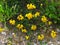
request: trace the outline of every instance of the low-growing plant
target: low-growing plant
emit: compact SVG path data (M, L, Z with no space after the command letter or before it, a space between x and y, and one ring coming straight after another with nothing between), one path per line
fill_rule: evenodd
M1 16L0 21L3 22L7 22L6 25L7 23L7 27L11 28L10 29L14 27L17 29L13 31L16 33L19 33L17 32L25 34L24 37L26 40L30 40L31 41L33 39L37 39L38 41L42 41L45 37L44 33L45 34L49 34L46 36L50 35L53 39L54 38L57 36L57 33L55 29L56 29L58 25L59 28L60 20L60 11L59 4L60 4L57 0L57 2L53 0L28 0L30 1L26 0L8 0L10 1L6 0L5 1L1 1L0 6L0 10L1 8L0 13L0 18ZM35 36L36 38L33 37ZM35 33L36 35L34 35ZM19 31L16 31L17 30Z

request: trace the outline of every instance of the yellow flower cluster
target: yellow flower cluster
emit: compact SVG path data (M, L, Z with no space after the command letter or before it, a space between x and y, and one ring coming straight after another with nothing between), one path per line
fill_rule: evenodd
M29 4L27 4L27 9L36 9L36 6L31 3Z
M38 35L37 39L39 40L43 40L44 39L44 35L42 34L40 35Z
M29 36L26 35L25 38L27 41L29 38Z
M27 33L27 30L26 29L22 29L23 34L24 33Z
M30 12L25 15L25 17L29 20L35 17L39 17L40 16L40 12L36 11L38 12L36 12L33 14ZM27 33L27 29L25 29L23 24L17 24L17 26L15 26L23 32L23 33ZM53 23L50 21L49 22L47 18L44 14L41 18L41 21L45 23L47 22L49 26L50 25ZM29 4L27 4L27 9L36 9L36 6L31 3ZM43 40L44 39L44 35L42 34L41 34L37 36L38 41L39 40ZM37 25L31 25L30 29L34 31L37 30ZM52 30L51 33L51 37L54 38L57 36L56 32ZM19 21L24 19L24 17L21 13L18 17L17 15L17 18ZM10 18L9 22L11 25L15 25L15 20L11 19ZM27 35L25 37L25 39L29 40L27 39L31 38ZM0 32L4 31L2 30L4 29L0 28ZM43 6L43 4L40 4L40 6ZM14 38L16 36L14 33Z
M31 13L29 13L24 16L27 17L29 20L33 18L33 14Z
M24 18L21 13L17 18L19 20L23 20Z
M40 16L40 12L36 12L34 16L35 17L36 17Z
M9 22L11 25L15 25L15 20L11 19L10 18Z
M47 18L48 17L42 16L41 21L43 22L47 22L48 21Z
M4 30L4 29L0 27L0 32L3 32Z
M23 29L24 25L23 27L23 24L18 24L16 27L19 29Z
M31 30L36 30L37 28L37 26L36 25L32 25L31 28Z
M54 38L57 36L57 31L56 33L53 29L51 32L51 37Z
M16 27L22 31L23 33L27 33L27 32L26 28L25 30L23 24L18 24Z

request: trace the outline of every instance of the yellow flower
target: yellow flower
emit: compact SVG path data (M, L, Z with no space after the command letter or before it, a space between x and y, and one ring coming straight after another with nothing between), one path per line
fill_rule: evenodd
M35 17L36 17L40 16L40 12L36 12L34 16Z
M23 29L24 26L22 24L18 24L16 27L19 29Z
M4 30L4 29L0 27L0 32L3 32Z
M26 29L22 29L23 34L24 33L27 33L27 30Z
M48 24L51 25L53 23L50 21L48 21Z
M23 20L24 18L21 13L17 18L19 20Z
M32 25L31 28L31 30L36 30L37 28L37 26L36 25Z
M42 16L41 21L43 22L47 22L48 21L47 18L48 17Z
M40 5L41 6L43 6L42 2Z
M9 22L11 25L15 25L15 20L11 19L10 18Z
M29 13L24 16L27 17L29 20L33 18L33 17L32 13Z
M56 33L53 29L51 32L51 37L54 38L57 36L57 31Z
M27 4L27 9L36 9L36 6L31 3L29 4Z
M29 36L25 36L25 39L28 40L29 38Z
M43 40L44 39L44 35L42 34L40 35L38 35L37 39L39 40Z

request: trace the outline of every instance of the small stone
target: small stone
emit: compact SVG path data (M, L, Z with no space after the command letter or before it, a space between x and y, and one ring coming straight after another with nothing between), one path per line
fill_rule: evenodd
M6 35L6 32L1 32L1 34Z
M13 36L15 33L12 33Z
M34 45L37 45L35 42Z
M60 41L56 42L59 44L60 44Z
M53 45L55 44L50 44Z
M53 43L51 41L47 43Z
M57 29L57 32L60 32L60 29Z

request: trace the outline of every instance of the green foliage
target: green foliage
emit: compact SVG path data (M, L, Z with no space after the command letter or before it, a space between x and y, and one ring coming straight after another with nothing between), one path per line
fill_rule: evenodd
M16 18L13 16L15 16L21 13L24 15L25 15L25 13L31 12L35 13L33 12L40 11L41 13L41 15L46 15L51 21L56 22L58 23L56 24L60 23L60 8L59 4L60 6L60 1L50 0L28 0L30 1L26 0L1 0L0 3L0 22L7 22L7 20L9 20L11 18ZM36 10L29 10L31 11L27 10L26 6L28 3L32 3L36 5L37 9L36 7ZM26 24L29 23L27 20L26 20L21 23L26 22L24 24L28 25ZM43 4L43 6L40 6L40 4ZM37 21L37 18L36 19ZM20 22L21 22L21 21L20 20Z
M12 4L13 2L11 0L11 4L9 1L0 1L0 22L5 22L10 19L10 18L16 14L17 14L17 13L20 8L20 6L19 8L17 4L13 5ZM15 2L14 1L14 3L15 3Z
M60 20L59 20L60 19L60 11L59 10L60 10L60 8L59 8L59 4L57 4L58 3L58 1L56 2L54 0L51 0L51 2L50 3L47 3L46 7L45 7L46 10L45 10L45 13L48 18L51 19L54 23L56 22L56 23L60 23ZM60 1L59 2L60 2ZM59 10L58 10L59 9Z

